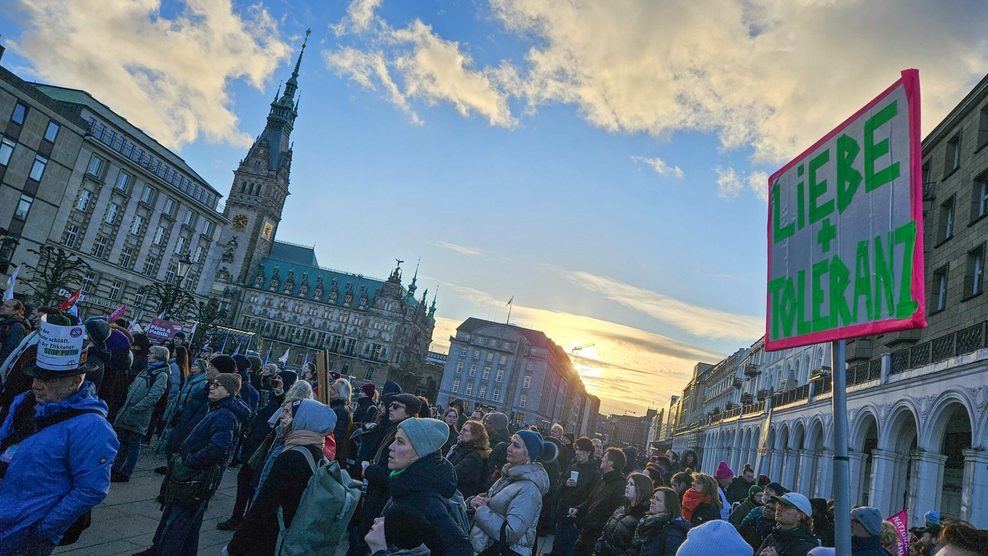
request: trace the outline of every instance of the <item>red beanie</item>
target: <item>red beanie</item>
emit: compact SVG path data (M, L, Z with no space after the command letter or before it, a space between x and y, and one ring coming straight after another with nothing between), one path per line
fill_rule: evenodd
M715 478L720 479L730 479L734 477L734 473L733 472L725 461L721 461L719 464L715 474Z
M375 383L367 383L360 387L360 390L368 397L372 399L376 391Z

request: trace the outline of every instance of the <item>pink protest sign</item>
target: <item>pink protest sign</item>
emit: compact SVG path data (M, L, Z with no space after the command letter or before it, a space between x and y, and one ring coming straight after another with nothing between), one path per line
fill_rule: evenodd
M899 556L908 556L908 509L904 508L903 510L891 516L887 519L895 528L898 535L898 552Z
M126 311L126 304L123 304L117 309L112 312L109 316L109 320L112 321L123 317Z
M174 322L156 318L151 321L147 328L146 333L151 343L157 345L173 337L175 333L182 331L183 327L181 323Z
M899 80L769 178L767 323L765 349L773 350L900 330L925 327L919 74L917 70L904 70Z

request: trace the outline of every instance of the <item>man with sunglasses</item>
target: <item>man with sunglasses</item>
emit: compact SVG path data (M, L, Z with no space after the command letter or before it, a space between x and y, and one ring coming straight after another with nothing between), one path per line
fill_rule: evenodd
M374 519L380 516L389 498L388 481L390 471L387 466L389 453L388 448L393 441L397 432L399 423L410 417L417 415L421 408L421 401L414 395L407 393L400 393L391 397L386 416L376 430L371 432L374 437L364 440L376 443L377 449L372 460L362 462L363 475L367 482L367 489L364 499L362 518L358 532L361 546L353 554L366 554L368 550L362 540L373 524Z

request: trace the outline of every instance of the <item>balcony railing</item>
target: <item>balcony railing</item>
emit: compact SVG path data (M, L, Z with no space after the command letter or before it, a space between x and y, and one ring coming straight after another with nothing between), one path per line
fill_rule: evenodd
M986 342L988 321L986 321L918 344L895 351L890 355L890 363L889 374L894 375L910 369L920 367L941 361L952 357L969 353L988 346Z

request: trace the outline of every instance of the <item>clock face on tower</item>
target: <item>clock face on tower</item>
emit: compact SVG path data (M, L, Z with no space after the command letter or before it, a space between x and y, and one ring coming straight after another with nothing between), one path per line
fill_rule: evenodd
M273 224L270 222L265 222L262 232L262 237L264 240L271 241L273 234Z
M248 217L243 214L238 214L233 217L232 222L233 228L237 230L246 230L248 223Z

